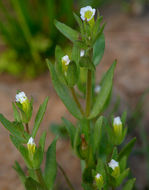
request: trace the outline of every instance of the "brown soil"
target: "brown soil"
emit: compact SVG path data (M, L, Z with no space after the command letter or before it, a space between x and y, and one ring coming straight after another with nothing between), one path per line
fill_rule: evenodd
M97 78L99 79L102 74L111 64L116 57L118 60L114 84L116 92L127 102L132 106L137 101L139 96L149 87L149 53L148 55L149 47L149 16L140 18L131 18L119 13L116 13L106 17L107 26L105 34L106 38L106 48L105 55L97 71ZM0 76L0 112L4 114L9 119L13 119L11 102L14 101L15 94L18 89L25 91L28 96L33 96L34 100L34 117L38 107L43 101L46 96L50 97L46 113L40 131L48 130L47 145L52 141L54 137L49 130L49 124L52 122L61 123L61 116L71 119L72 118L56 94L51 83L49 73L44 73L46 74L32 81L19 81L6 75ZM23 188L16 173L12 168L12 166L15 160L20 161L24 167L22 159L16 149L12 145L10 141L8 132L0 125L0 190L22 190ZM79 161L72 152L70 146L67 141L58 140L57 149L57 161L62 164L76 189L80 190L80 166ZM142 171L142 167L136 170L134 166L134 171L138 172L142 172L143 177L139 176L136 183L140 184L139 190L143 189L146 182L144 171ZM68 189L60 172L58 174L58 182L61 189ZM148 105L145 105L146 113L146 121L149 120L149 113ZM34 124L31 121L30 127ZM137 165L139 161L135 161Z

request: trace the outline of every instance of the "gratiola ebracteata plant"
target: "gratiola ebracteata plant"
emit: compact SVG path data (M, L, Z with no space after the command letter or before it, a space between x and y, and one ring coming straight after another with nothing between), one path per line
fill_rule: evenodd
M127 168L127 163L128 157L135 143L135 138L124 146L119 147L124 140L128 129L125 127L126 113L124 112L121 117L111 117L105 118L103 114L109 102L111 96L113 81L114 70L116 65L116 60L111 66L107 72L103 76L98 86L95 88L95 75L96 67L100 62L104 53L105 43L103 31L105 24L101 25L102 18L97 11L89 6L80 9L80 17L74 13L74 17L79 27L79 31L73 29L58 21L54 21L58 30L73 43L71 55L66 55L58 45L55 50L55 54L56 60L54 65L48 59L47 62L54 87L58 95L68 110L77 120L76 125L72 124L69 120L62 118L63 121L70 138L72 148L81 162L82 174L82 188L85 190L105 190L121 188L123 190L129 190L133 189L135 179L127 179L129 174L129 168ZM14 118L13 122L8 121L1 113L0 117L0 121L10 133L10 138L12 142L20 152L24 159L26 165L29 171L25 173L17 162L14 167L18 174L26 190L49 190L53 189L57 169L57 165L62 172L70 189L74 190L73 186L62 167L56 161L56 145L57 137L49 147L46 153L46 159L44 171L41 168L45 150L44 148L46 133L41 135L38 145L34 141L47 106L48 98L46 98L44 102L40 107L35 119L34 125L32 131L29 126L29 122L32 114L32 100L28 99L24 92L18 92L16 96L16 100L13 104ZM80 98L85 99L85 101L80 103ZM95 19L96 11L98 17Z

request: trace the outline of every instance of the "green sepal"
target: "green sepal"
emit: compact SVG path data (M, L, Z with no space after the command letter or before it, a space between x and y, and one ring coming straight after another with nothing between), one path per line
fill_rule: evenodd
M108 100L111 93L113 83L113 79L114 71L116 65L116 61L114 61L114 62L110 68L106 73L104 76L104 77L102 81L101 89L97 96L95 101L93 107L89 116L89 119L92 119L98 115L102 112L105 105L107 101Z
M68 66L66 78L68 86L68 87L72 87L77 83L78 79L78 75L77 66L75 62L73 61L71 61Z
M82 115L75 102L70 94L70 93L67 87L62 84L59 80L57 75L55 71L54 65L51 64L49 60L47 60L47 64L50 71L53 84L56 91L58 95L64 104L72 115L77 118L80 119L82 118Z
M67 38L71 41L74 42L77 40L79 40L79 36L80 36L78 32L77 31L62 23L56 20L55 21L55 25L58 30Z
M32 135L31 135L34 139L38 131L39 127L41 123L46 110L49 98L48 96L47 99L46 97L43 103L44 104L41 104L36 115L34 125L32 132Z

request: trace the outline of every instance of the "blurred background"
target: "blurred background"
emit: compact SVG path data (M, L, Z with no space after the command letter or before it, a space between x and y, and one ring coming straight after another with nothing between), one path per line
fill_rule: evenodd
M71 150L65 129L61 122L61 115L74 121L60 100L53 89L45 61L45 57L54 60L54 50L56 44L60 44L63 48L65 52L69 52L70 43L58 32L53 23L54 19L64 22L72 27L76 27L72 12L74 11L79 14L79 8L88 5L98 8L100 12L107 24L105 29L106 43L106 48L104 57L97 69L97 84L102 75L108 68L116 57L119 61L116 69L112 100L105 115L114 114L115 116L121 115L123 111L127 111L128 136L127 141L133 136L137 136L137 142L133 152L129 160L129 164L132 169L132 175L137 178L135 190L149 190L149 125L148 127L149 119L149 0L0 0L0 112L10 119L13 119L11 103L15 98L15 94L18 89L27 93L28 97L32 95L34 99L34 116L39 105L44 99L48 95L50 99L45 117L40 130L44 130L48 131L47 145L51 142L55 133L61 136L57 146L57 159L63 166L76 189L81 190L80 179L80 164ZM9 135L5 129L0 124L0 190L23 190L17 175L11 167L16 159L23 164L21 157L10 142ZM67 190L68 188L65 184L62 174L58 172L57 180L58 184L55 189Z

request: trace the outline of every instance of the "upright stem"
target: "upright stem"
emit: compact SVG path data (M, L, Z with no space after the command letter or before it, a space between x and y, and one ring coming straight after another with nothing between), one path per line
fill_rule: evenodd
M83 116L84 114L84 112L80 103L76 95L74 88L72 88L74 87L70 88L72 95L79 109L82 114Z
M58 166L64 177L68 185L71 190L75 190L74 189L67 175L62 167L58 164Z
M86 117L88 117L90 113L91 105L91 101L92 87L92 74L91 70L88 70L87 75L87 79L86 94Z
M29 128L29 127L28 123L25 124L26 128L26 132L29 134L30 133Z
M39 182L45 190L49 190L48 189L43 178L42 173L40 168L38 169L35 170L35 171L37 178Z

